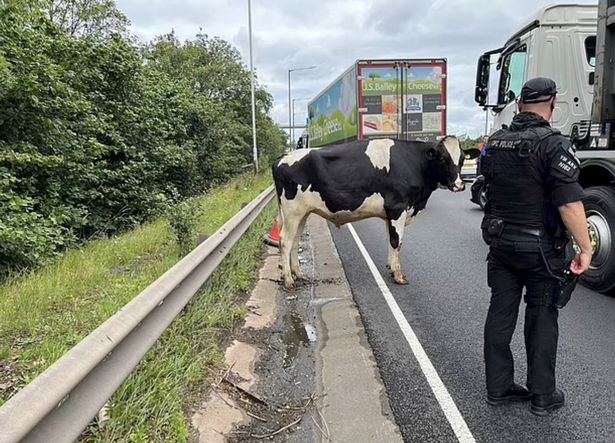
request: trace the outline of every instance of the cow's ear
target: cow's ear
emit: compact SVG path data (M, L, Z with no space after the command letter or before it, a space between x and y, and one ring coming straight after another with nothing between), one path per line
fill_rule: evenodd
M433 146L426 151L426 155L429 160L435 160L438 156L438 151Z

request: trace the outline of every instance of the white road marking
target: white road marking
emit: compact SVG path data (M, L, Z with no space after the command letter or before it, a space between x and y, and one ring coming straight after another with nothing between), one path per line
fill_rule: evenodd
M388 305L408 343L424 374L439 404L454 432L459 442L466 443L475 443L475 440L465 421L453 400L415 334L398 305L389 289L355 230L351 224L347 226L354 239Z

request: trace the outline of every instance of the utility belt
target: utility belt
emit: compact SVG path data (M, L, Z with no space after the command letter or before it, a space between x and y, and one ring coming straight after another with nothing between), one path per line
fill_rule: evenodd
M569 237L566 231L562 229L558 229L554 234L546 232L543 228L535 228L514 224L508 223L500 219L486 216L482 222L481 227L483 238L486 244L495 247L512 247L519 252L536 252L541 249L546 250L552 249L558 252L564 251L569 241Z
M563 308L569 301L578 281L578 276L574 275L570 270L571 261L566 261L562 269L552 270L544 252L552 250L563 253L570 239L568 233L562 229L558 229L555 235L548 235L543 228L533 228L507 223L500 219L485 216L481 225L484 241L492 247L510 248L516 252L539 252L549 275L560 283L554 298L554 305L559 309Z

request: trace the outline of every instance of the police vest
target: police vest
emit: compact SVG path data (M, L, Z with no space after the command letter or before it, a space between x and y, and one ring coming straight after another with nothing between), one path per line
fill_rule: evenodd
M503 220L505 222L535 228L545 228L549 199L545 187L545 180L542 175L537 150L540 143L549 137L561 133L547 126L529 127L522 131L499 130L490 137L485 152L485 156L481 162L481 171L486 179L488 204L486 211L491 217Z

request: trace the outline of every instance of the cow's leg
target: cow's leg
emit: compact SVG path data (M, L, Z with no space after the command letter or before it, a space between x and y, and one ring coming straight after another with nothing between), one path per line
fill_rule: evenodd
M283 226L284 222L284 217L283 212L281 207L279 207L278 210L278 229L281 230Z
M304 280L305 276L300 269L300 265L299 261L298 252L301 236L303 232L309 214L306 214L299 223L297 231L293 245L291 251L290 260L291 272L296 278L300 280Z
M403 211L397 219L388 219L389 238L390 246L392 250L390 256L390 269L396 283L399 284L407 284L408 282L401 270L400 255L401 246L402 244L406 221L407 211Z
M392 276L393 274L392 264L393 258L394 249L391 245L391 242L390 240L387 242L388 246L388 250L387 267L388 269ZM389 221L387 220L385 222L387 237L388 238L390 239L390 234Z
M406 227L412 224L416 218L417 214L418 216L418 211L414 216L414 210L413 212L411 208L409 212L407 212L405 224Z
M283 214L281 203L278 208L278 229L280 240L278 243L278 247L280 260L279 259L278 268L282 270L282 265L281 244L281 234L283 227L284 223Z
M295 285L291 269L291 254L295 243L300 222L304 216L304 214L292 214L284 213L282 227L280 233L280 251L282 266L282 271L285 287L289 289L294 288Z

